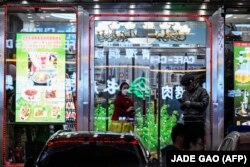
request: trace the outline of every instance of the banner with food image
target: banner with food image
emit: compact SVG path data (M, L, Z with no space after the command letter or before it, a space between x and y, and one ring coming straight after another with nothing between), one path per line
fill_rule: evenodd
M17 48L16 53L16 116L15 118L16 122L25 123L65 123L65 34L46 34L24 33L17 33L16 40L16 44Z
M250 116L249 109L250 109L249 105L250 85L250 43L248 42L234 42L234 90L238 90L240 91L240 95L234 97L235 115L241 117Z

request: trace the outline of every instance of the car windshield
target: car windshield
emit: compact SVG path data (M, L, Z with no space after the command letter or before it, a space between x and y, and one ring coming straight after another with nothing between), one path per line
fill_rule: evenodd
M37 164L38 167L53 167L57 166L64 167L76 167L91 166L114 167L123 167L127 166L136 167L144 166L146 163L143 153L139 146L136 144L121 143L117 144L113 143L104 143L106 144L100 143L89 143L87 144L70 145L68 144L54 147L50 147L42 153L39 160Z

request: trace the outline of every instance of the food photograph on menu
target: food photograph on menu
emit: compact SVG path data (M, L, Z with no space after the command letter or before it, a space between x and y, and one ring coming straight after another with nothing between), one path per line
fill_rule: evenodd
M250 115L249 97L250 91L250 43L248 42L234 42L234 89L239 91L240 92L239 96L234 97L235 115L237 117L249 117Z
M65 34L40 34L22 33L18 33L17 38L16 71L16 91L16 122L25 123L65 123Z

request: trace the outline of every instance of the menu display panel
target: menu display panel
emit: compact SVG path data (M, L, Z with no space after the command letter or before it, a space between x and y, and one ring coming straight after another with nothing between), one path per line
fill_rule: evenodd
M234 42L234 88L236 93L235 94L234 100L235 110L235 114L236 118L246 118L250 117L249 95L250 89L250 43L248 42Z
M46 34L24 33L17 33L16 38L16 84L16 108L15 118L16 122L25 123L33 122L34 123L65 123L65 50L65 34Z

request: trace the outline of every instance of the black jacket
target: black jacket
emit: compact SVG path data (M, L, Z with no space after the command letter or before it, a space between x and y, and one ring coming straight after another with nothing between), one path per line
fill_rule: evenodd
M166 167L167 157L167 152L170 151L178 151L179 149L175 146L172 144L170 145L168 145L161 150L162 160L162 167Z
M193 91L184 91L184 93L183 93L180 107L183 112L183 116L184 122L204 122L205 120L205 115L206 115L205 111L209 103L209 96L206 90L207 89L205 89L201 87L197 84ZM189 107L187 107L182 104L182 103L186 101L188 100L191 102Z

